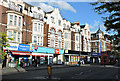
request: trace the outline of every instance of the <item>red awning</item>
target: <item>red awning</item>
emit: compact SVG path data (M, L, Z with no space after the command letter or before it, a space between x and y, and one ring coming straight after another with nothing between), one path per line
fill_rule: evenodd
M25 52L21 51L11 51L13 55L33 55L29 52Z

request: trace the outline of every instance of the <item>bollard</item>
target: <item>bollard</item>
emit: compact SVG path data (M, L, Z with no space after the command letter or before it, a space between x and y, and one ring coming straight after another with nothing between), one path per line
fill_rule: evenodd
M48 67L48 76L50 80L51 78L51 74L52 74L51 70L51 66L49 64Z

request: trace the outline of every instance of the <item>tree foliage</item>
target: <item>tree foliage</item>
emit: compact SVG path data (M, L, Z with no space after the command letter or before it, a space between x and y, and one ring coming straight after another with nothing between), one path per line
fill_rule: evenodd
M9 46L8 47L11 45L7 44L8 40L14 40L11 38L7 38L7 37L6 33L1 33L0 36L1 37L0 40L1 43L0 44L1 47L0 52L0 58L1 56L3 60L4 58L5 60L6 52L3 51L3 47Z
M105 1L98 0L98 2L90 3L90 4L94 6L95 13L96 12L99 14L104 15L104 17L102 17L104 21L104 26L106 27L106 31L110 31L111 33L111 29L112 30L114 34L110 36L112 37L108 38L112 40L110 41L114 41L111 43L113 43L113 47L115 51L118 50L119 52L120 48L120 1L116 2L112 1L114 2L108 2L110 1L106 2L103 2Z

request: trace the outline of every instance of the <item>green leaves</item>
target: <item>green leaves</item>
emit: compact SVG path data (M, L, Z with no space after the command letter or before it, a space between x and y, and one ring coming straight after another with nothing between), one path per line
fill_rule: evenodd
M7 37L6 33L0 33L0 38L1 36L0 40L0 42L1 40L0 45L2 49L0 49L0 58L5 59L6 54L3 50L3 47L9 47L11 45L7 44L8 40L13 40L13 38L7 38Z
M115 50L120 50L120 44L119 46L120 42L120 1L116 2L112 2L108 1L110 2L106 2L99 0L98 1L98 2L93 3L89 3L95 7L94 9L96 12L96 13L104 15L103 14L107 17L102 17L104 21L104 26L106 27L106 31L110 31L113 30L114 35L112 35L109 39L114 42L111 43L113 44L112 48L114 51L114 53L118 53L118 54L120 53Z

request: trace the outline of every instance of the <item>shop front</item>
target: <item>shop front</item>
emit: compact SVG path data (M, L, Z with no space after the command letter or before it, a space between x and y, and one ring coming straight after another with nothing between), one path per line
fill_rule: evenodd
M80 56L80 60L82 64L86 64L90 63L91 52L79 52L81 53Z
M100 53L92 53L90 60L91 60L91 63L100 63L101 62L100 59Z
M80 56L79 51L66 50L64 52L64 62L65 64L74 65L78 64L78 63L80 60Z
M10 43L10 47L8 47L6 48L7 52L7 66L12 67L17 67L21 66L22 67L29 66L30 66L31 59L30 61L31 57L32 54L30 52L30 45L22 44ZM22 66L21 65L21 60L22 62Z
M45 65L46 64L46 65L49 65L49 64L60 64L61 63L62 65L61 56L63 56L61 54L63 54L63 50L60 49L57 49L57 51L56 51L56 49L53 49L53 48L47 48L47 47L38 47L38 46L32 46L33 53L32 53L32 64L33 64L33 66ZM57 53L56 52L57 52Z

